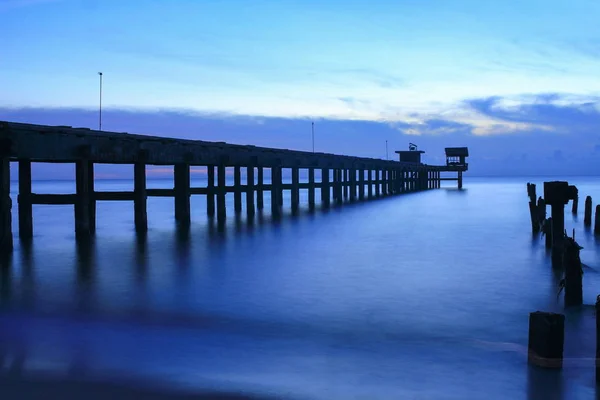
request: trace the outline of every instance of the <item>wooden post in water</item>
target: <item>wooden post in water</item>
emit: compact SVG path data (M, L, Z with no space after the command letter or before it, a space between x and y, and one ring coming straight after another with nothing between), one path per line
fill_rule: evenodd
M75 231L77 237L84 238L91 235L90 218L90 199L91 195L90 190L89 171L91 167L91 162L88 160L78 160L76 163L76 193L75 208Z
M594 228L594 233L595 235L599 235L600 233L600 205L597 205L595 211L595 216L594 221L595 219Z
M344 196L346 200L348 200L350 195L349 196L350 190L350 185L349 187L350 182L349 175L350 174L349 169L346 168L342 171L344 171Z
M550 217L544 221L543 230L543 231L545 235L545 245L546 249L551 249L553 241L552 236L552 218Z
M584 218L584 226L588 226L587 227L591 226L592 214L592 200L591 196L587 196L585 201Z
M282 176L281 167L276 166L271 168L271 212L273 217L276 218L280 216L280 202L281 190Z
M565 307L578 306L583 303L582 286L582 267L580 257L580 250L583 248L572 238L566 237L565 240L564 259L565 277Z
M578 201L579 197L577 196L572 202L572 213L573 215L577 215L578 211Z
M221 163L217 165L217 186L216 190L217 206L217 220L220 222L224 222L226 219L226 168L225 164Z
M135 228L138 233L143 233L148 230L147 217L147 192L146 171L146 167L145 163L139 162L134 164L134 218Z
M185 163L180 163L174 165L174 181L175 203L175 218L182 228L190 225L191 220L190 211L190 165Z
M255 215L255 210L254 193L255 189L254 166L247 166L247 174L246 197L246 210L249 219Z
M563 360L564 338L564 315L560 314L537 311L530 313L529 321L528 360L529 363L540 367L549 368L562 368Z
M352 201L352 202L356 200L356 170L354 169L350 169L350 201Z
M368 199L372 199L373 195L373 183L372 174L373 170L369 169L367 171L367 186L368 184L367 191L367 195Z
M33 237L33 218L31 197L32 191L31 162L28 160L19 160L19 193L18 197L19 227L19 235L21 239L28 240Z
M241 175L241 167L237 165L234 168L234 209L236 213L240 213L242 210L242 198Z
M341 169L337 169L335 170L336 182L336 202L339 206L343 204L343 170Z
M539 214L536 201L537 200L536 189L536 184L527 183L527 192L530 200L529 203L530 216L532 229L533 232L539 232L540 227L539 222Z
M380 197L380 172L377 168L374 172L375 173L375 177L374 181L375 185L375 197Z
M12 216L11 212L12 206L12 201L10 197L10 164L8 156L1 155L0 158L0 256L4 257L8 255L12 252L13 248L12 223Z
M358 187L359 191L359 198L360 200L364 200L365 196L365 180L364 173L366 172L362 168L358 170L359 176L359 183Z
M291 205L292 213L297 213L299 208L299 200L300 196L299 189L299 167L293 167L291 173L292 171L292 178L291 201Z
M214 165L207 165L207 215L210 217L214 217L215 213L215 170Z
M321 200L323 207L329 207L330 203L330 183L329 169L327 168L323 168L322 171L322 176L321 180L322 184L321 189Z
M256 195L257 209L259 210L263 210L264 206L264 168L261 166L257 168L257 186Z
M311 167L311 168L308 169L308 179L309 183L308 194L308 199L309 209L314 209L315 205L315 169Z
M600 382L600 294L596 300L595 306L596 326L596 348L595 367L595 371L596 383L599 384Z

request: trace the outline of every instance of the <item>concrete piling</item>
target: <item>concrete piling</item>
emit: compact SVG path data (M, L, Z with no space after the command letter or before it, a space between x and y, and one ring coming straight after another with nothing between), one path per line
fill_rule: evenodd
M530 364L545 368L562 368L563 361L564 339L564 315L560 314L537 311L530 313L529 321L528 360Z
M584 226L588 227L591 226L592 218L592 200L591 196L587 196L585 201L584 216Z

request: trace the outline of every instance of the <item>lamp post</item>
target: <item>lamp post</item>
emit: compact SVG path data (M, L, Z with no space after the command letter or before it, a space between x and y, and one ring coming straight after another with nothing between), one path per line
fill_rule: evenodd
M100 81L99 103L99 129L101 132L102 128L102 82L103 74L102 72L98 72L99 77Z

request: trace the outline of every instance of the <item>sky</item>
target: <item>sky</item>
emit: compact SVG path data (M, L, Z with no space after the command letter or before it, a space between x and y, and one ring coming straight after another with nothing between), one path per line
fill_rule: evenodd
M307 150L311 149L310 122L315 122L317 151L385 158L385 140L392 150L405 149L411 141L426 151L425 162L442 162L444 146L470 146L472 175L593 174L600 164L596 159L600 148L600 29L600 2L593 0L529 0L525 1L419 0L396 1L316 0L241 1L229 0L0 0L0 120L97 128L99 97L99 71L103 72L103 129Z

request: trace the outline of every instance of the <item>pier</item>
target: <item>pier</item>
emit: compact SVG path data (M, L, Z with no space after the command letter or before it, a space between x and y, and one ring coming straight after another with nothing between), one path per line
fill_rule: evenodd
M466 148L446 148L447 164L438 166L422 164L420 158L422 151L413 150L396 152L401 155L397 161L241 145L92 130L85 128L38 125L0 121L0 254L10 253L13 247L12 220L13 201L10 196L10 162L18 162L19 168L18 220L20 238L24 240L32 239L34 230L32 213L33 205L69 204L74 206L75 230L77 237L88 237L95 234L96 216L96 201L130 201L134 203L135 229L142 234L148 230L147 197L173 197L175 219L180 227L187 228L191 224L190 195L207 195L206 213L221 222L225 221L227 213L225 195L234 194L234 213L246 212L249 218L265 207L264 192L269 191L271 200L270 209L274 217L280 216L283 203L283 191L290 191L291 209L295 213L299 209L300 190L307 190L309 208L314 209L317 201L315 194L318 188L322 207L439 188L442 180L458 180L458 187L462 189L462 173L469 168L464 158L469 155ZM71 194L38 194L32 192L31 162L50 163L75 163L76 192ZM131 164L134 172L134 191L104 192L94 190L94 167L95 163L108 164ZM172 189L150 189L146 187L146 165L174 166L174 184ZM207 187L190 187L190 167L201 166L207 169ZM234 186L226 186L226 168L233 168ZM283 169L290 169L291 183L283 183ZM457 172L457 178L441 178L441 172ZM306 170L308 178L304 183L300 179L300 169ZM321 181L315 181L315 170L320 170ZM242 168L246 173L246 183L242 184ZM271 176L270 183L265 180L266 172ZM245 205L241 202L245 193Z

